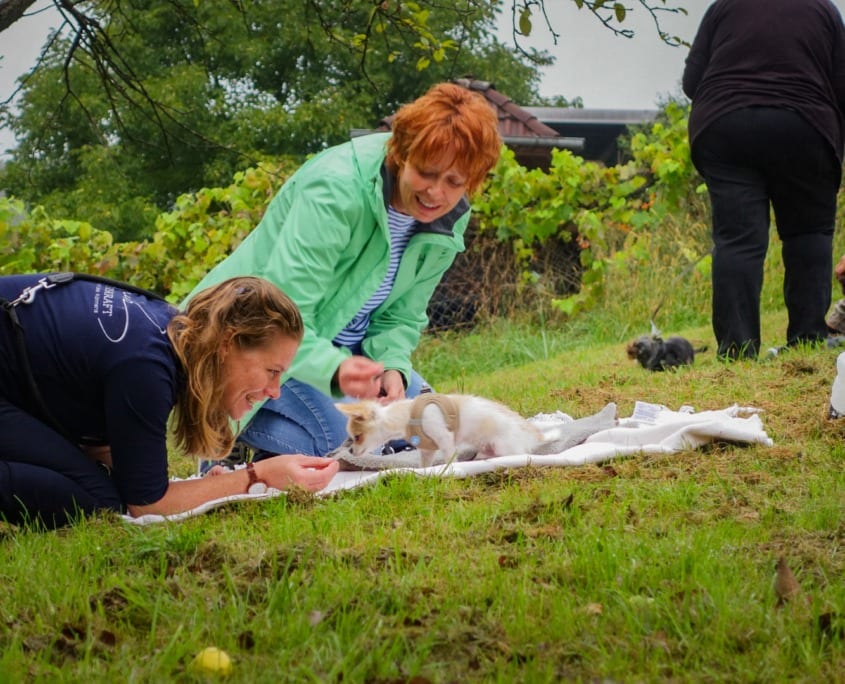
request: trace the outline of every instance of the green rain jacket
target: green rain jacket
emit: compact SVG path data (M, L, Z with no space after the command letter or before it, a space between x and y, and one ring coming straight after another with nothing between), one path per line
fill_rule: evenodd
M305 325L305 337L292 365L282 381L292 376L330 396L340 396L331 379L341 362L350 355L348 350L336 348L331 342L374 293L386 275L389 262L389 232L386 212L395 182L384 166L388 133L363 136L324 151L309 160L291 176L271 202L261 222L228 258L215 267L190 294L240 274L263 277L278 285L299 306ZM410 357L428 320L426 310L431 295L458 252L464 250L464 235L470 216L468 200L465 196L449 214L429 224L416 223L415 231L401 259L392 292L373 313L361 348L366 356L402 373L407 385L411 370Z

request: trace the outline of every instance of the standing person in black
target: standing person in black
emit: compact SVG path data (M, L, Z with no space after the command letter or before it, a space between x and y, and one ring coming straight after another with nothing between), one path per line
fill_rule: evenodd
M814 343L827 337L825 318L831 300L832 248L837 194L841 177L845 99L845 29L840 13L830 0L717 0L706 11L686 61L682 87L692 101L689 128L692 161L707 183L711 202L713 236L712 321L720 359L756 358L760 348L760 300L763 278L763 264L768 246L771 203L780 240L785 271L784 298L788 314L787 345Z

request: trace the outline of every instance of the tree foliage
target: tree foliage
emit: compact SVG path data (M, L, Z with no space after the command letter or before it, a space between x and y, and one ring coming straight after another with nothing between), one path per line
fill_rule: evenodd
M696 199L701 181L691 162L687 132L688 107L670 100L653 123L632 131L628 145L632 159L623 164L607 167L581 158L566 150L554 150L549 170L527 169L518 164L510 151L503 155L485 188L483 196L473 203L474 213L480 221L482 230L493 231L499 240L513 242L517 254L528 263L535 248L551 238L578 241L582 269L581 284L578 293L552 302L563 312L570 315L592 307L603 295L607 281L614 273L638 263L648 263L652 236L664 223L669 214L701 213L700 204ZM693 260L683 244L677 244L677 257L682 260Z
M516 259L527 265L533 252L551 239L577 240L583 272L579 293L553 303L567 315L595 306L613 273L650 258L650 240L669 214L686 214L696 206L699 180L690 161L686 129L686 108L671 102L655 123L633 134L630 145L632 159L625 164L609 167L585 160L565 150L554 153L550 170L522 168L507 149L473 206L480 230L513 247ZM155 217L155 232L147 241L122 242L84 222L55 218L39 206L29 211L17 200L0 198L0 274L71 269L99 273L156 290L179 302L213 266L230 254L258 222L282 181L296 169L295 163L252 169L237 174L230 184L180 196L172 209ZM677 255L694 260L684 245L678 244Z
M437 81L466 76L494 81L498 89L522 104L546 104L537 96L538 68L551 61L547 54L523 48L520 39L544 29L559 37L547 16L545 0L410 0L263 0L208 3L192 0L52 0L65 22L49 39L35 68L21 79L20 89L0 105L0 121L16 133L19 143L0 178L0 187L30 202L42 204L55 214L83 218L123 238L145 234L158 209L169 206L180 193L226 182L233 172L280 155L304 155L347 138L351 128L368 128ZM632 8L604 0L569 0L614 32L631 37L624 23ZM653 18L660 38L670 43L678 40L660 30L661 14L685 11L662 0L635 0ZM0 0L0 32L22 17L35 0ZM517 53L494 38L497 13L510 10ZM18 112L13 112L9 103L19 93ZM579 104L557 97L550 105Z
M493 32L497 4L461 0L437 11L414 3L278 0L258 0L248 3L212 3L187 0L98 0L74 5L59 3L76 30L54 34L38 65L22 82L18 115L5 111L5 123L13 129L20 141L0 179L0 184L14 195L43 205L55 214L83 218L121 238L143 235L157 209L170 206L179 194L226 182L236 170L286 155L305 155L347 139L352 128L369 128L436 82L469 75L495 81L502 91L525 103L537 99L538 67L549 58L536 52L531 63L497 41Z

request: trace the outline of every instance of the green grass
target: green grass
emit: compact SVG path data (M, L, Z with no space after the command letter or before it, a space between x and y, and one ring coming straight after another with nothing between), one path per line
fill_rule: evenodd
M235 506L180 523L138 528L105 518L53 533L5 529L2 539L5 581L0 588L0 681L195 681L187 665L200 648L216 644L234 658L233 681L453 682L458 681L841 681L845 665L845 593L842 548L845 537L844 427L821 418L836 359L833 350L797 350L768 363L722 365L705 352L691 370L650 375L630 363L618 345L573 349L545 360L439 384L507 400L524 413L559 409L581 417L615 400L622 415L629 415L636 399L706 410L737 403L761 407L774 447L720 445L672 455L645 455L584 468L525 469L460 480L401 477L325 500L306 496ZM773 585L775 560L786 556L808 599L778 610Z
M426 338L417 357L419 368L441 391L471 392L504 401L526 415L559 409L580 418L614 401L623 417L631 414L635 400L706 410L737 404L758 407L774 447L719 444L674 454L638 456L586 467L517 469L460 480L398 476L324 500L295 492L286 498L231 506L183 522L137 528L107 517L50 533L0 527L3 578L0 593L0 681L111 682L206 681L188 667L194 655L210 644L228 651L235 663L229 681L242 682L689 682L845 682L845 423L824 420L837 351L797 349L768 362L724 364L716 361L706 311L707 287L703 289L665 306L666 321L688 321L688 326L663 330L710 345L691 368L672 373L646 373L624 354L627 339L648 330L648 321L624 311L650 312L652 301L609 300L603 309L574 322L496 324L472 335ZM802 597L779 608L773 584L779 557L785 557L802 588ZM780 344L786 320L773 294L764 319L764 345Z

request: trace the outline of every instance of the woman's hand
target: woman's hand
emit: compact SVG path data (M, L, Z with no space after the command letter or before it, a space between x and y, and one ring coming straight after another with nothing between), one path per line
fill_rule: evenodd
M360 399L376 399L383 388L381 379L384 372L383 364L374 361L366 357L360 356L350 356L340 364L336 373L338 387L344 395Z
M308 491L315 492L325 488L339 469L339 464L337 460L333 459L301 455L279 455L254 463L254 469L258 478L265 481L270 486L282 490L288 489L292 485L298 486Z
M381 390L379 394L379 401L383 404L387 404L397 400L405 398L405 388L403 378L399 371L391 369L384 372L381 377Z
M338 386L344 395L358 399L378 399L383 405L406 397L403 377L399 371L393 369L385 371L383 364L362 356L351 356L342 362L336 373Z
M283 491L293 484L309 491L318 491L326 487L339 468L339 463L333 459L300 455L278 455L255 463L254 467L257 478L264 481L267 485ZM214 465L205 475L212 476L223 475L232 471L220 465Z
M225 497L247 493L249 478L246 468L230 471L216 465L207 476L203 478L171 481L163 497L154 503L146 505L127 505L128 513L134 517L147 514L170 515L191 510L207 502ZM283 491L295 485L310 491L318 491L327 486L340 467L337 460L303 455L280 455L254 463L255 475L269 486Z

